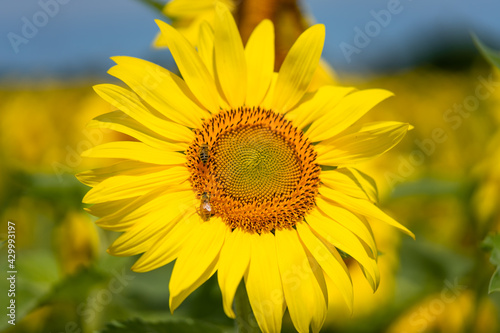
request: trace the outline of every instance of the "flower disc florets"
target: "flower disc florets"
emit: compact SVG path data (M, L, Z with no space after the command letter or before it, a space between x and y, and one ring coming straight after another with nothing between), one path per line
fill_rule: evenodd
M294 227L314 205L318 191L320 167L315 161L316 155L310 141L305 138L303 133L281 115L269 110L263 110L259 108L240 108L236 110L223 111L205 121L200 129L195 130L196 138L187 150L187 166L191 173L191 183L200 197L209 198L211 214L221 217L226 224L233 228L240 228L247 231L260 233Z

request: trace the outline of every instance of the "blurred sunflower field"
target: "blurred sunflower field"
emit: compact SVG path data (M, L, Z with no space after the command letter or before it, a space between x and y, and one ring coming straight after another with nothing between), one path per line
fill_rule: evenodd
M500 117L500 51L500 5L481 0L477 10L467 10L466 1L457 1L455 10L462 15L436 14L432 22L428 13L447 13L446 2L376 1L333 2L280 0L270 1L222 1L233 13L245 44L252 30L264 17L273 20L276 32L276 71L299 34L315 22L325 23L327 34L321 62L309 89L333 84L361 89L382 88L395 94L362 117L363 121L400 121L414 126L396 147L381 156L355 167L375 179L379 199L378 206L416 234L415 240L382 223L371 224L379 252L380 285L374 293L363 272L349 255L343 257L351 276L354 293L352 314L336 291L328 291L328 313L321 332L377 332L400 333L435 332L500 332ZM153 20L157 18L174 25L195 47L202 22L213 23L215 0L134 1L114 1L104 5L92 0L86 5L74 1L44 0L25 5L10 1L2 3L5 37L0 59L0 157L1 331L10 333L235 332L234 320L225 316L216 274L194 291L172 315L169 306L169 284L173 263L142 274L130 270L139 256L113 257L106 250L120 234L97 227L81 200L89 189L74 177L78 173L102 166L102 161L80 156L85 150L108 142L134 139L114 128L98 128L90 123L93 118L117 109L93 92L92 85L115 80L104 75L114 55L136 55L179 73ZM282 332L296 332L289 313L284 313ZM98 40L101 28L115 29L115 37L106 41L107 33ZM62 33L66 26L69 35L80 29L79 42ZM51 44L49 40L56 30L61 41ZM85 61L84 56L101 62ZM466 27L460 23L477 22Z

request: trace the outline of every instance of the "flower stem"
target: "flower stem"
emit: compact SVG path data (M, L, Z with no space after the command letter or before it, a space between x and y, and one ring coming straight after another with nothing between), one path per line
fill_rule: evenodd
M238 287L236 292L234 301L236 316L236 328L238 333L259 333L261 332L256 321L250 305L248 297L245 286L243 280Z
M275 30L275 44L275 71L278 71L286 55L297 38L309 25L301 11L298 0L239 0L235 13L242 39L245 44L255 27L264 19L269 19L274 22Z

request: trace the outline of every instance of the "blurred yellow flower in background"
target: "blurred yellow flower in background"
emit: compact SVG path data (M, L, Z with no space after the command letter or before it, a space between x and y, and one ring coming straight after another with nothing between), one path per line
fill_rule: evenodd
M500 196L500 99L500 91L496 91L492 96L493 105L491 113L492 123L496 125L496 132L489 137L489 142L484 144L484 159L479 160L473 171L475 177L479 183L473 197L474 210L478 220L482 222L483 226L486 230L496 231L500 231L500 208L498 204ZM496 81L500 82L500 69L494 69L493 75Z
M235 9L234 0L199 0L195 1L187 0L173 0L168 2L163 9L163 14L172 20L172 25L194 46L198 45L200 38L199 34L201 25L205 22L213 26L215 18L215 7L217 2L221 2L232 11ZM156 47L168 47L168 39L159 32L153 44Z
M57 255L63 272L68 275L73 274L83 267L89 267L95 260L98 254L99 244L99 240L97 232L93 223L86 215L75 211L70 211L67 215L54 230L54 245L57 250Z
M483 160L480 161L474 170L476 176L480 182L478 188L473 197L474 202L475 212L479 220L485 224L485 228L492 227L492 229L498 231L500 227L500 210L498 206L498 200L500 197L500 168L498 167L500 164L500 131L497 131L487 146L485 150L487 157Z
M113 139L124 138L121 134L112 132L106 129L86 129L85 126L89 120L99 114L109 111L110 107L89 89L78 87L65 89L61 88L18 91L14 93L7 91L0 91L0 130L0 139L3 167L21 169L27 172L56 173L70 175L78 171L92 167L92 161L85 161L80 156L81 152L88 149L92 146Z
M427 297L422 301L409 309L388 328L387 333L397 333L401 332L412 333L429 333L433 332L446 333L458 333L467 332L482 333L497 332L499 327L498 324L497 313L494 303L489 299L482 296L478 302L472 291L466 290L445 288L439 293Z
M106 129L89 129L84 127L92 117L110 111L110 106L87 87L78 85L67 87L47 84L42 89L21 85L18 89L0 90L0 163L1 175L0 200L1 224L4 229L7 221L15 222L16 240L16 267L19 271L18 282L22 288L16 294L19 319L15 327L21 332L33 332L48 331L60 324L64 326L68 322L82 322L74 310L81 300L75 301L72 295L84 295L89 289L78 284L78 279L92 271L97 260L100 249L97 230L91 218L82 209L80 201L82 190L73 173L96 166L92 161L82 159L80 153L96 144L104 143L108 140L125 139L123 134ZM56 286L72 280L76 290L69 295L58 295Z

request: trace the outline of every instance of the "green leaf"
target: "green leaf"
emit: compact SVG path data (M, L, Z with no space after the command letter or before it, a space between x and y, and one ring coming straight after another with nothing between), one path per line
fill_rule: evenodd
M199 321L189 318L172 318L171 320L154 323L145 322L138 318L124 321L108 323L105 329L99 332L102 333L136 333L140 332L157 333L169 333L173 332L178 333L194 333L198 332L211 333L222 333L226 331L224 329L209 323Z
M423 178L410 182L406 182L395 187L391 194L391 199L397 199L407 197L413 197L417 195L434 196L449 196L455 195L464 189L464 184L456 180L449 181L451 180L440 179L432 177L427 178Z
M500 234L489 234L485 239L482 244L483 248L488 251L491 251L490 261L493 265L498 266L500 266Z
M494 50L482 43L476 35L472 33L472 37L475 44L485 58L493 65L498 68L500 68L500 51L496 51Z
M493 275L490 281L489 288L489 293L498 292L500 291L500 268L499 266Z
M48 294L40 300L40 306L51 304L58 302L70 301L75 302L81 302L81 300L86 298L90 291L97 286L104 284L108 278L105 273L100 272L90 268L82 268L82 269L58 282Z
M490 281L489 289L489 293L498 292L500 291L500 234L489 234L485 239L482 244L483 248L486 250L491 251L490 262L497 267L497 268Z

